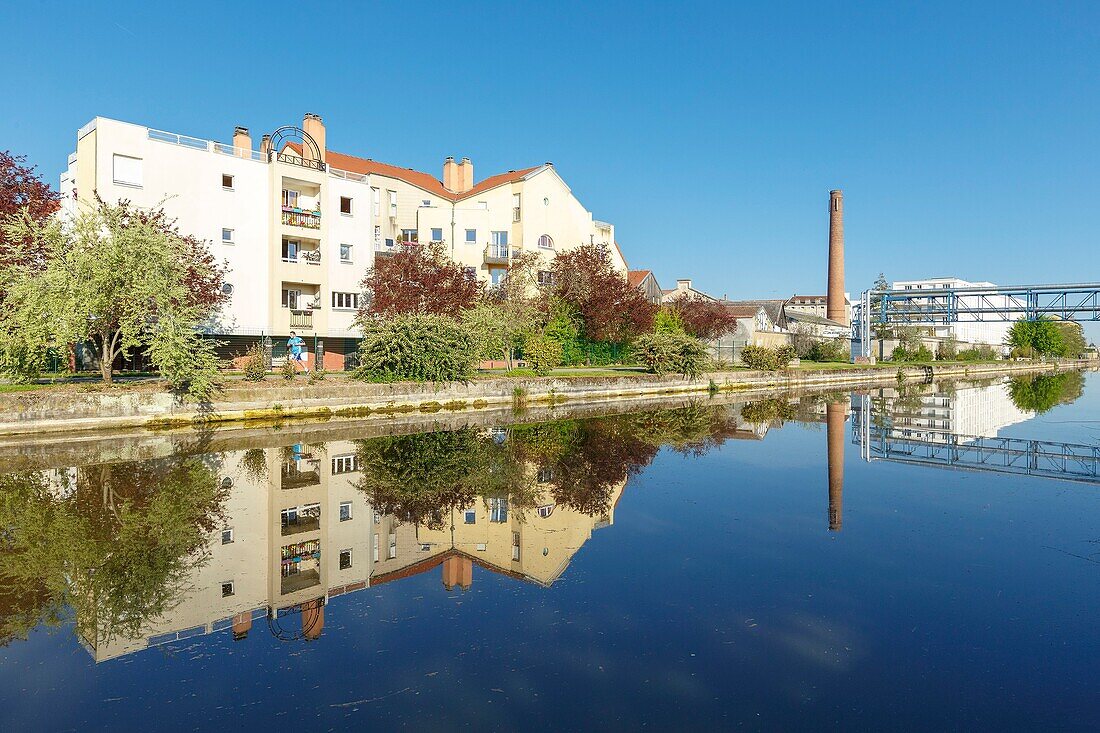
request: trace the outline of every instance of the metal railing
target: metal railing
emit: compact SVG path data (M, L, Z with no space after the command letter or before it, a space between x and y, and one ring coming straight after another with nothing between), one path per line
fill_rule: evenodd
M488 260L497 260L506 262L509 258L509 246L507 245L490 244L486 246L485 253L485 258Z
M275 159L281 162L320 171L326 171L326 164L322 161L304 158L284 153L273 153Z
M147 128L147 137L151 140L176 145L190 149L211 152L261 162L267 162L268 157L265 153L245 148L236 147L232 145L210 141L155 129Z
M299 254L300 259L308 264L315 265L320 265L322 257L320 250L301 250Z
M359 182L366 182L368 178L366 174L362 174L329 167L328 170L329 175L338 178Z
M295 226L312 229L319 229L321 226L321 213L318 211L310 211L288 207L283 207L282 214L282 223L285 225Z
M290 328L296 328L313 329L313 314L312 310L292 310L290 316Z

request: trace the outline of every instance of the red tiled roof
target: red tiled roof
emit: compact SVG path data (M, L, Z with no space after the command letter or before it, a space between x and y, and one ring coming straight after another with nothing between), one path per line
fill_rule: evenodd
M751 318L756 316L760 309L760 306L730 305L725 306L727 312L735 318Z
M627 277L629 285L636 287L640 286L647 276L649 276L651 272L650 270L634 270L628 272Z
M504 184L516 182L544 166L536 166L495 175L485 179L473 186L470 190L460 194L447 190L439 179L427 173L333 151L326 151L326 163L335 168L355 173L380 175L398 179L453 202L459 201ZM294 143L288 144L297 154L301 155L301 147Z

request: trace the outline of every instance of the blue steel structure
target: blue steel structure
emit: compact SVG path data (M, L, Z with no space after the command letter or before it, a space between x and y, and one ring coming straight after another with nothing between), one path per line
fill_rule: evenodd
M963 322L1003 322L1023 319L1034 320L1044 316L1073 321L1100 321L1100 283L1066 284L913 289L901 290L866 290L853 309L853 339L860 342L862 355L869 356L871 324L892 325L927 325Z

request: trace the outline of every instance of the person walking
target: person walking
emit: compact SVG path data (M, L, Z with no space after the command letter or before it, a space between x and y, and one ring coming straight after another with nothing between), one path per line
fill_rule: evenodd
M287 343L288 351L288 358L296 364L295 369L297 371L297 365L302 365L304 367L304 373L308 375L307 357L304 340L291 330L291 336Z

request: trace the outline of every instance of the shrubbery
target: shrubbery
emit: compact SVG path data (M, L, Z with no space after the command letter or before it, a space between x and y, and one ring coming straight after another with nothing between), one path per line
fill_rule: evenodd
M699 340L682 333L649 333L638 337L633 343L633 354L637 361L649 371L659 375L670 373L678 373L688 377L695 377L704 371L708 363L707 349Z
M903 346L899 344L894 350L891 356L890 360L896 362L928 362L933 360L933 355L930 349L924 344L920 343L916 348Z
M475 345L468 331L451 318L435 315L402 315L386 319L365 319L361 324L364 335L359 349L359 366L354 373L355 378L373 382L388 382L405 380L442 382L462 379L468 375L477 356Z
M972 348L957 352L955 358L960 361L991 361L997 358L997 352L992 346L986 345L979 345Z
M246 353L246 358L243 369L245 381L262 381L267 375L265 354L263 349L259 343L255 343Z
M786 345L775 348L748 345L741 350L741 359L743 364L752 369L774 371L785 368L796 356L795 350L792 346Z
M554 339L543 334L537 334L527 339L524 349L524 355L529 365L538 375L543 376L549 374L552 369L560 364L562 359L562 345Z
M847 339L842 339L817 340L810 346L808 360L819 362L845 362L849 361L850 355L850 349Z

